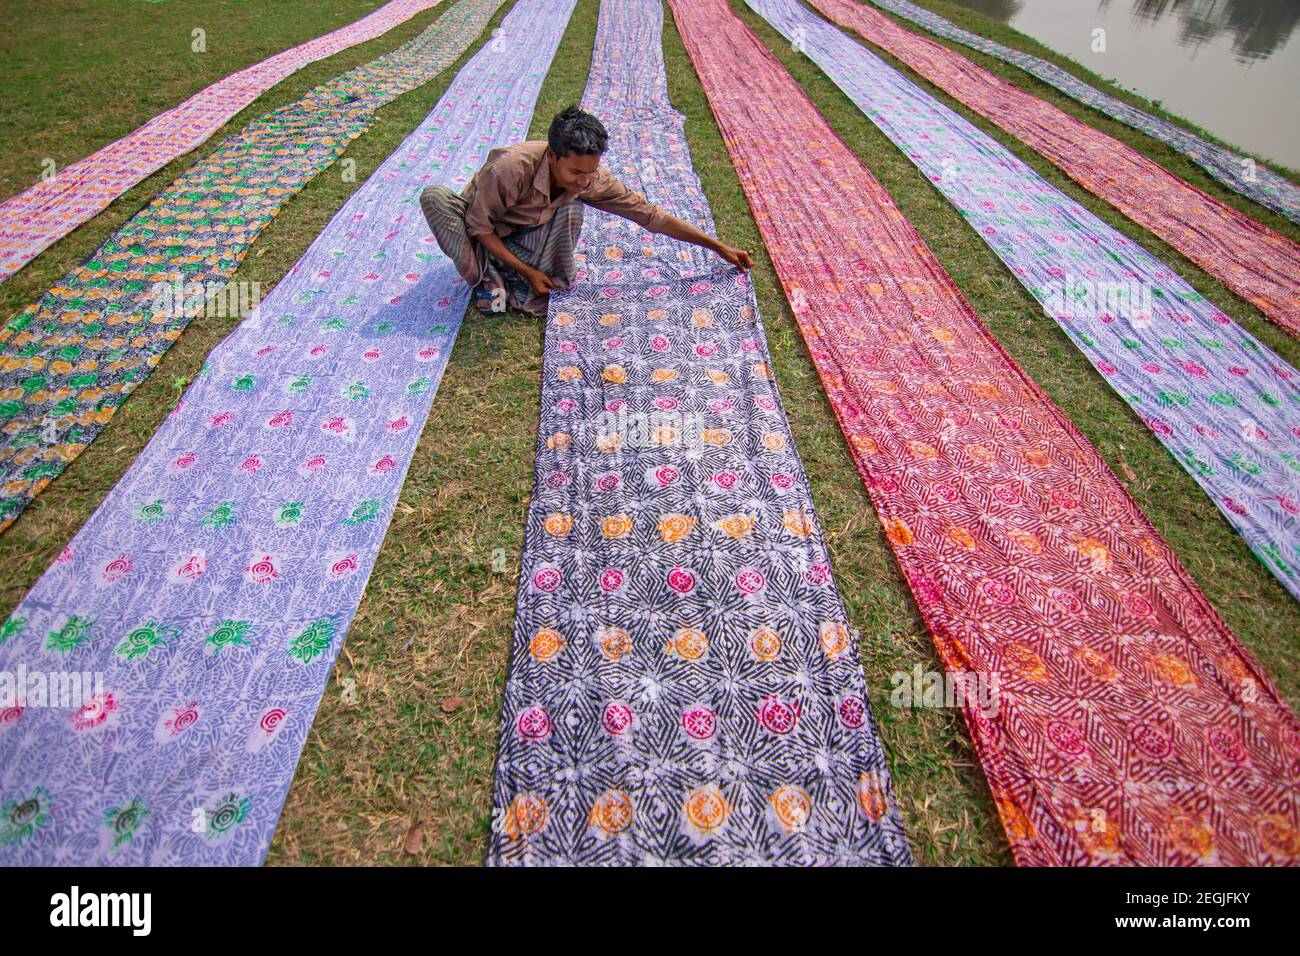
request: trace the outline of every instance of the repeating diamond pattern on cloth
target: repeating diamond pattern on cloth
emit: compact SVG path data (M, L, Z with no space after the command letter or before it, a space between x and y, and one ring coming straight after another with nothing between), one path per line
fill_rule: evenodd
M376 109L439 75L469 47L504 0L463 0L427 29L397 49L311 90L299 101L260 117L186 172L118 230L97 251L0 331L0 529L7 528L28 504L92 442L127 397L148 375L196 314L238 314L252 296L241 289L227 296L222 290L260 233L299 190L340 156L373 122Z
M852 29L902 61L932 83L1051 161L1080 185L1162 239L1293 335L1300 333L1300 245L1180 179L1138 151L976 65L950 49L898 26L880 13L850 0L810 0L828 19Z
M1300 223L1300 186L1253 160L1203 138L1173 123L1142 111L1132 105L1103 93L1057 65L1019 50L1013 49L960 27L932 12L905 0L871 0L874 4L941 36L1018 67L1090 107L1162 141L1190 158L1227 187L1295 221Z
M503 22L501 35L468 62L431 113L340 210L260 308L213 351L205 369L112 492L0 629L0 671L13 674L101 673L104 686L80 707L44 706L33 700L0 713L0 861L12 864L256 864L266 852L310 725L376 557L468 301L468 290L428 232L419 208L420 190L435 183L462 188L490 150L526 136L541 85L575 3L520 0Z
M489 863L498 864L909 863L910 854L890 792L887 765L870 711L862 669L774 381L763 329L748 278L701 251L589 209L582 238L586 266L571 291L553 295L546 326L536 485L528 517L511 662L503 709ZM713 223L686 148L681 117L668 101L661 49L662 8L658 0L603 0L585 105L610 127L609 168L652 200L708 231Z
M59 170L53 178L38 183L0 204L0 282L14 273L43 250L101 211L119 196L170 161L198 147L240 111L287 76L311 63L380 36L441 0L393 0L363 18L323 36L277 54L214 83L177 106L157 116L132 133Z
M772 55L723 0L671 0L678 27L711 103L758 224L876 511L946 667L955 674L981 676L998 689L996 708L966 702L965 716L1018 863L1063 865L1130 863L1154 865L1295 863L1300 857L1300 723L1085 439L993 339L915 230Z
M1300 599L1300 373L1239 326L1158 259L1053 188L1006 149L941 104L846 35L792 0L748 0L750 6L788 38L800 36L803 50L924 173L1060 325L1105 378L1203 488L1260 559L1293 595Z

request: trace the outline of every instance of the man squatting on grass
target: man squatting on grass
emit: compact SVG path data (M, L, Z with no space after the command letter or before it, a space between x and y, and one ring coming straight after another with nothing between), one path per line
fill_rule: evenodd
M550 124L547 141L529 141L495 149L459 196L444 186L430 186L421 193L421 208L438 243L473 290L479 311L503 311L506 304L534 315L545 315L550 291L569 287L575 276L574 250L583 222L584 204L632 221L653 233L660 233L713 251L743 271L753 267L750 255L705 233L635 193L599 163L607 147L608 133L598 118L573 106L561 111Z

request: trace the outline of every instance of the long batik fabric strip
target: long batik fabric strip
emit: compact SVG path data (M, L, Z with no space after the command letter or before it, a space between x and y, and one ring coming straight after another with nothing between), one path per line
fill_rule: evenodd
M926 175L1075 342L1114 389L1127 401L1203 488L1260 559L1292 594L1300 599L1300 373L1232 321L1159 260L1052 187L1006 149L795 0L748 0L749 5L801 48Z
M504 0L463 0L411 41L310 91L299 101L260 117L186 172L118 230L95 253L0 331L0 531L9 526L27 505L88 446L194 317L211 308L218 315L242 314L255 303L246 289L223 289L258 236L296 192L332 163L373 123L376 109L428 82L454 63L485 27Z
M884 529L946 666L963 688L964 712L1018 862L1024 864L1249 864L1295 862L1300 855L1300 724L1085 439L997 345L916 231L762 43L722 0L672 0L678 27L714 110L768 249Z
M698 250L589 209L583 236L584 266L573 289L553 296L546 327L536 486L529 514L494 793L497 810L489 860L493 864L909 863L910 854L889 789L887 765L871 714L861 667L776 387L754 295L746 277ZM662 8L658 0L604 0L584 105L609 125L611 169L650 198L708 231L713 223L685 143L682 118L668 101L661 49Z
M525 137L538 92L573 8L573 2L519 0L493 42L470 60L430 115L355 193L260 307L266 321L247 320L214 351L206 368L131 468L0 630L0 671L25 676L26 702L0 712L0 861L10 864L256 864L264 856L328 675L360 600L468 300L468 289L428 233L417 199L428 184L463 187L490 149ZM70 707L55 677L102 677Z
M133 132L0 204L0 282L9 277L50 245L107 207L112 201L164 165L198 147L240 111L287 76L312 63L380 36L441 0L393 0L358 21L278 54L215 82L176 107L157 116Z
M941 36L1018 67L1080 102L1163 142L1189 157L1227 187L1295 221L1300 223L1300 186L1251 159L1201 137L1176 124L1152 115L1100 91L1055 64L966 30L930 11L905 0L870 0L874 4Z
M853 0L810 0L811 6L895 56L935 85L1048 159L1084 187L1169 244L1293 335L1300 334L1300 245L1180 179L1143 154L980 67L954 51L900 27L884 15Z

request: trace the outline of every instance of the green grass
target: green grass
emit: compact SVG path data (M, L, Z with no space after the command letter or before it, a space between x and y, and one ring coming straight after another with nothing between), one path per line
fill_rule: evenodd
M0 3L0 58L4 63L5 110L0 114L0 200L27 188L39 175L46 157L62 167L127 134L220 78L354 21L383 5L386 0L171 0L159 3L136 0L46 0L40 3L6 0ZM192 51L195 29L203 29L207 52Z
M541 327L534 319L468 313L363 600L309 736L269 858L271 864L478 863L486 850L497 733L538 416ZM936 864L1001 864L1011 859L960 715L944 710L896 711L886 701L892 671L940 665L899 574L772 270L706 100L669 15L664 41L672 101L687 118L687 138L722 237L757 254L754 279L780 385L852 623L860 630L869 686L895 773L897 792L918 860ZM844 139L890 192L1003 344L1083 430L1125 484L1292 704L1300 700L1295 634L1300 633L1300 609L1248 551L1201 492L931 185L808 60L734 0L732 4L793 73ZM231 330L229 320L195 321L95 442L0 539L0 611L12 608L134 459L202 358ZM345 155L356 160L357 183L343 182L335 165L294 198L254 247L234 279L261 282L264 293L283 276L339 206L430 110L471 51L438 80L395 101ZM1053 183L1174 266L1204 293L1293 363L1300 359L1298 345L1177 254L1094 199L1033 154L1008 144ZM10 313L36 296L188 162L158 174L0 288ZM581 98L590 61L599 0L580 0L536 108L531 136L541 136L553 112ZM378 40L303 71L265 96L229 128L398 43L429 22L426 15ZM1166 162L1144 135L1115 123L1106 131ZM149 63L125 58L117 66L134 84ZM1175 170L1221 198L1228 191L1179 167ZM76 154L80 133L65 129L63 149ZM1276 219L1246 202L1247 212L1271 223ZM1089 121L1097 114L1061 97ZM0 93L21 87L5 74ZM0 153L7 174L15 154ZM70 116L51 101L51 115Z
M38 182L47 158L60 169L117 140L226 75L361 18L387 0L167 0L159 5L141 0L51 0L37 4L16 0L0 0L0 103L0 201ZM302 68L263 94L193 151L170 162L118 198L112 205L51 246L0 287L0 314L12 315L42 294L193 163L214 150L224 137L243 128L254 118L299 99L307 90L383 53L419 33L452 5L445 0L378 37ZM206 29L208 53L190 53L191 29Z

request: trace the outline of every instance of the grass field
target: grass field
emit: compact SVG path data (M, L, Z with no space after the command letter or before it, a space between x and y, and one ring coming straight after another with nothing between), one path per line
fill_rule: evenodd
M39 175L42 161L49 157L61 168L130 132L155 115L164 112L210 84L234 72L359 19L383 5L386 0L290 0L212 3L205 0L163 0L165 6L134 0L66 0L38 4L9 0L0 5L0 57L5 65L5 86L14 97L0 116L0 199L20 191ZM201 30L206 52L194 53L195 30ZM379 37L376 49L387 49L390 37ZM131 17L132 29L122 29L122 16Z
M466 319L367 591L304 751L269 859L270 863L474 863L482 860L488 831L491 780L538 411L541 328L534 320L472 314ZM756 252L755 283L782 392L850 616L862 635L861 652L917 860L933 864L1001 864L1011 858L959 714L940 710L899 711L888 705L889 674L916 665L938 670L938 660L893 561L761 243L711 113L669 15L664 37L671 97L686 118L689 143L723 239ZM882 182L1005 347L1084 431L1292 704L1300 703L1300 608L1255 559L1202 493L926 179L814 66L743 5L731 4L788 67L850 147ZM307 38L378 6L372 2L276 0L286 22L264 16L269 2L202 4L212 35L227 36L226 65L200 78L174 65L163 94L153 87L161 74L145 52L189 31L198 3L50 2L38 24L13 0L3 0L0 55L19 48L29 67L0 76L0 95L17 109L0 152L0 196L22 189L46 155L75 160L230 70ZM196 320L95 442L0 540L0 611L6 615L126 469L207 353L231 330L231 320ZM1205 295L1295 365L1300 359L1298 344L1182 257L1083 191L1064 175L905 69L907 74L1012 150L1067 194L1171 264ZM288 203L234 277L270 289L358 184L343 182L335 166ZM157 173L0 287L0 304L10 315L39 294L189 163L219 139ZM1011 67L958 47L981 64L1148 154L1189 181L1297 240L1296 226L1232 194L1170 148L1095 113ZM541 136L553 112L581 98L590 60L599 0L580 0L537 106L532 135ZM437 80L396 100L348 151L362 181L436 103L460 63ZM228 130L414 35L450 4L446 2L388 34L295 74L234 119ZM1040 55L1052 54L1001 24L939 0L925 4L972 29ZM76 78L106 56L116 78L113 117L93 117L95 100ZM111 10L142 19L128 43L85 27ZM28 46L48 42L55 55L34 58ZM355 683L355 703L339 691L345 678ZM276 20L276 44L263 35L269 20ZM1135 98L1084 74L1116 95Z

